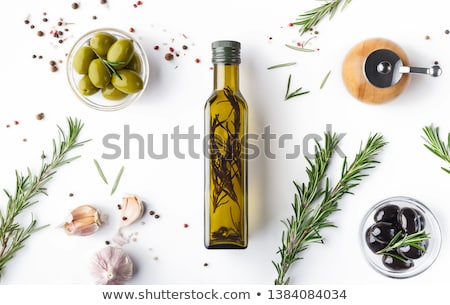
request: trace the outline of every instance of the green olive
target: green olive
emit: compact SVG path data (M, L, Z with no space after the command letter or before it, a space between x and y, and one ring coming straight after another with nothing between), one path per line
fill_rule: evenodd
M132 70L138 73L141 73L142 67L142 63L140 58L135 52L131 60L125 68L131 70Z
M102 88L102 93L103 97L109 100L120 100L126 97L128 94L125 93L115 88L111 83Z
M117 38L111 34L106 32L98 32L94 34L90 40L90 45L93 50L100 56L104 58L105 58L109 49L113 43L117 41Z
M139 74L132 70L123 69L117 72L120 76L120 78L117 74L113 74L111 80L112 85L119 90L125 93L131 94L136 93L143 89L143 81Z
M88 72L88 68L91 61L97 57L91 48L87 46L81 46L76 52L73 58L73 60L72 65L75 71L80 74L87 74Z
M89 96L94 94L100 89L93 85L90 79L87 75L84 75L80 80L78 84L78 89L81 94L85 96Z
M110 82L111 78L110 72L106 66L102 61L102 60L98 58L93 60L92 60L89 66L88 73L88 75L93 85L98 88L102 88L104 87Z
M127 65L131 60L134 54L134 48L133 41L128 39L120 39L116 41L116 42L112 44L107 53L107 60L113 65L115 69L121 69L127 66Z

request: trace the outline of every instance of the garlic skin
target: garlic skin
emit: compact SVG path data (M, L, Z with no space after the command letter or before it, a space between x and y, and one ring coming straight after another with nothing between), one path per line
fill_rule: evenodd
M91 273L96 280L96 284L101 285L120 285L131 279L133 275L133 262L127 253L121 248L110 246L108 246L96 253L91 264Z
M74 209L71 213L72 218L70 222L66 222L63 226L66 233L70 235L85 236L91 235L97 231L103 223L100 214L97 209L90 205L83 205Z
M144 212L144 207L141 201L136 196L132 195L128 195L123 198L123 202L121 206L121 227L125 227L130 225L136 221L141 218Z

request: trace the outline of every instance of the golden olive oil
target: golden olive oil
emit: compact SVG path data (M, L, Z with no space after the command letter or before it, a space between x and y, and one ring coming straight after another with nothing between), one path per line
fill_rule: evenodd
M247 140L248 113L247 104L239 89L240 43L235 41L217 41L212 43L214 71L214 89L205 106L205 134L206 140L205 153L205 246L209 249L242 249L247 247L248 232L247 160L246 154Z

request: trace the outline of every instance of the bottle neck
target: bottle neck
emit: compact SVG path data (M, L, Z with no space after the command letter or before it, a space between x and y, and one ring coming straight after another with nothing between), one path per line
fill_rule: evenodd
M219 90L228 87L235 91L239 90L239 64L228 64L218 63L214 65L214 90Z

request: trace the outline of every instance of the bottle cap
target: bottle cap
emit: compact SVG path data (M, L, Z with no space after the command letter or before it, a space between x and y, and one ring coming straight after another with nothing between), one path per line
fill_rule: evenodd
M240 56L240 43L236 41L224 40L219 40L221 41L216 41L212 43L212 63L215 64L219 63L230 64L240 64L241 61Z

